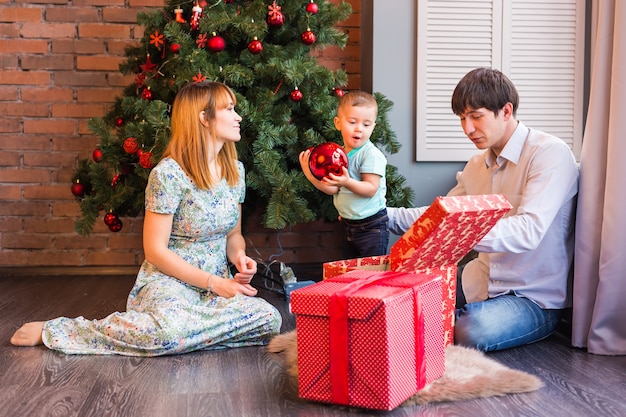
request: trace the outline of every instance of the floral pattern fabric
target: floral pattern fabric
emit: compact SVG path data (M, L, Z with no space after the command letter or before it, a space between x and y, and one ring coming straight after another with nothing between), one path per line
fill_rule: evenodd
M282 320L279 312L263 299L241 295L225 298L185 283L161 272L153 265L144 261L127 301L126 312L115 312L103 319L89 321L83 317L71 318L63 317L47 321L44 325L43 340L47 347L69 354L115 354L133 356L153 356L182 353L202 349L215 349L266 344L271 337L279 332ZM191 264L211 274L231 278L226 257L226 235L238 223L239 205L245 198L244 167L238 162L240 181L232 188L224 179L210 190L199 190L174 160L166 157L151 172L146 189L145 208L151 212L174 215L169 248Z

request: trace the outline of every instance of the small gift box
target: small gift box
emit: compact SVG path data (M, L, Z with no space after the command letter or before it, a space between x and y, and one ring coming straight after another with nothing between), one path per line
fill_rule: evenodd
M323 278L325 279L354 270L389 270L440 274L443 280L442 309L444 319L445 345L453 344L453 337L456 290L456 274L457 264L489 231L497 221L508 213L512 206L502 194L437 197L421 216L392 247L389 255L326 262L323 267Z
M291 295L291 308L296 317L299 380L299 397L317 401L375 409L391 410L413 395L426 384L438 379L445 371L445 358L441 309L441 278L435 275L385 271L354 271L293 291Z

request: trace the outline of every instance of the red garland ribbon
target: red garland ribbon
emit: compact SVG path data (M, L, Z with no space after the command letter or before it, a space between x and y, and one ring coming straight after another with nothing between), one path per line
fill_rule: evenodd
M419 331L424 328L424 321L419 294L416 284L395 281L399 278L404 278L407 274L403 272L387 273L384 277L377 274L367 278L351 281L348 285L332 294L330 298L330 317L329 321L330 329L329 347L330 353L331 401L336 404L350 405L349 390L349 376L348 372L349 358L349 335L347 302L349 297L362 289L375 285L383 285L407 288L411 288L413 292L415 325L414 324L415 340L416 374L417 388L421 389L425 384L425 361L421 360L424 356L424 333ZM339 276L328 280L344 282Z

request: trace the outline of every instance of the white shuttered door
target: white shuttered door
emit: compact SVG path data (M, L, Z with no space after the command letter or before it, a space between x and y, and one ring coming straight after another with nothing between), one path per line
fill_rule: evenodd
M517 117L530 127L542 130L560 137L569 144L578 157L582 138L583 71L584 45L584 0L480 0L476 1L452 0L419 0L417 10L418 33L417 38L416 161L466 161L478 151L462 132L458 118L451 111L450 100L454 88L462 76L473 68L484 66L500 69L512 79L521 95Z

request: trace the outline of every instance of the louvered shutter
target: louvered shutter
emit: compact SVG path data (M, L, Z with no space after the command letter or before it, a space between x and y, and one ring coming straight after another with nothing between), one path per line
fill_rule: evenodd
M463 1L419 0L417 10L417 28L416 161L466 161L478 151L462 132L459 120L450 110L450 98L458 80L471 69L482 66L489 66L500 69L512 79L520 93L520 105L517 116L527 125L558 136L567 142L578 156L582 139L582 128L584 29L584 1L578 0L493 0Z

